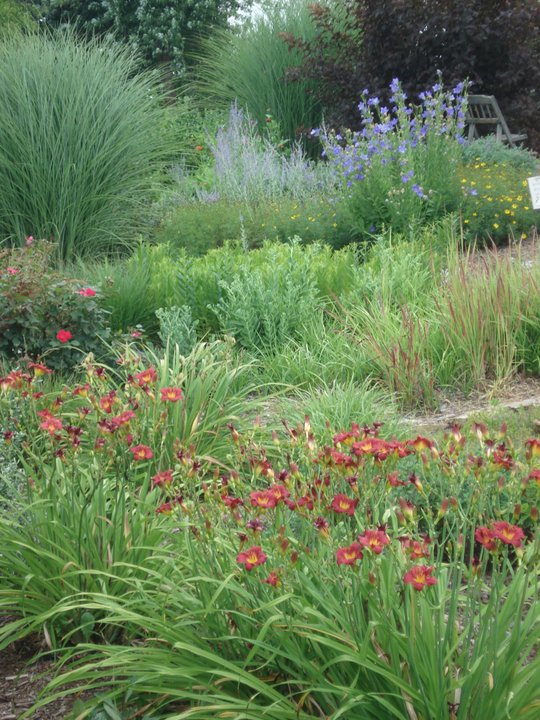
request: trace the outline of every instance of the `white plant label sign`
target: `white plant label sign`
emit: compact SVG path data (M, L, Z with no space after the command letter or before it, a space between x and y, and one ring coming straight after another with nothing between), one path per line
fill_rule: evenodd
M528 178L529 191L531 196L532 204L533 209L540 210L540 176L534 176Z

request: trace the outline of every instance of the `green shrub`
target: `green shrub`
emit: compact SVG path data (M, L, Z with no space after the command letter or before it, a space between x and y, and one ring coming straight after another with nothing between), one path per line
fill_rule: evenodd
M82 361L84 354L91 352L101 356L105 349L104 343L109 335L107 313L99 306L99 291L52 269L50 262L54 247L43 242L34 242L24 249L0 250L0 357L11 359L45 359L50 367L69 368Z
M169 308L160 308L156 311L156 315L159 321L159 337L163 346L173 349L177 347L179 352L184 356L188 355L194 348L197 342L197 329L198 321L193 319L191 306L183 305L181 306L173 306Z
M265 265L256 267L241 266L233 279L224 278L219 282L223 292L221 298L213 308L223 332L234 337L241 346L254 352L265 351L276 352L291 338L299 337L304 326L316 311L318 303L315 277L308 261L298 262L299 254L292 245L284 258L278 247L266 248Z
M0 240L19 245L27 235L56 239L60 256L65 259L84 254L92 255L133 242L137 228L144 226L156 178L170 152L168 137L155 129L163 127L157 76L137 74L137 61L130 52L109 42L78 43L72 34L60 32L54 35L38 34L29 36L22 42L15 37L0 41L0 230Z
M528 172L534 172L538 167L540 162L537 156L533 153L525 148L511 147L497 140L492 136L488 136L462 145L462 157L465 164L472 165L483 162L491 165L495 164L505 166L520 168Z
M88 36L101 35L112 35L118 40L137 49L147 65L164 63L172 65L176 78L183 77L190 46L201 36L206 36L209 27L226 26L230 17L238 11L240 3L236 0L206 0L202 3L187 3L183 0L132 0L128 3L111 0L102 0L98 2L88 2L84 0L31 0L41 10L43 22L52 27L62 27L69 23Z
M260 247L265 239L287 242L291 237L299 236L303 243L318 242L326 243L335 248L341 248L357 239L356 224L345 203L314 195L311 199L297 201L287 198L250 206L243 204L218 200L213 202L194 202L179 205L170 211L154 234L156 241L186 249L189 254L201 255L213 248L220 247L228 240L237 240L242 236L250 249Z

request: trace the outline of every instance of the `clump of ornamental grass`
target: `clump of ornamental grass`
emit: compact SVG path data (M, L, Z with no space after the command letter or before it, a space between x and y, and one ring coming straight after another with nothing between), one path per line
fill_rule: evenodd
M366 89L358 106L361 116L362 131L337 133L333 131L321 133L325 155L338 171L348 203L355 216L360 233L367 236L381 230L385 226L404 232L413 224L436 218L459 207L460 198L457 165L460 155L461 132L464 126L465 83L461 83L450 92L444 91L440 79L433 87L418 96L418 106L410 102L398 79L394 79L390 86L391 93L388 106L382 105L378 97L370 97Z
M199 465L192 476L168 467L152 479L160 494L156 509L172 532L161 556L166 567L132 586L126 597L103 598L100 594L70 599L71 606L106 615L103 622L127 632L127 644L82 643L64 653L70 662L50 685L47 692L66 694L93 689L86 713L104 701L120 712L157 712L167 718L206 718L215 711L253 720L263 712L272 720L338 718L344 712L370 719L426 720L491 716L496 720L511 716L534 720L539 708L536 679L540 660L534 653L540 638L540 611L537 602L540 441L531 437L522 449L514 448L505 431L491 432L480 423L467 435L456 424L439 444L423 436L402 440L385 438L380 425L353 424L321 444L307 420L297 425L287 424L268 444L257 428L244 434L231 424L230 469Z
M260 129L264 129L269 114L279 126L288 142L294 142L301 133L320 123L322 109L317 93L317 81L307 80L298 76L291 78L302 59L301 54L288 46L283 37L283 33L291 33L306 40L314 37L316 33L308 2L304 0L281 1L266 4L262 10L240 29L215 32L201 44L193 85L196 94L209 101L212 106L220 106L226 109L235 99L257 122Z
M0 46L0 241L20 246L27 235L55 239L61 259L119 249L133 242L139 229L144 227L153 190L171 150L163 125L158 75L139 72L137 59L129 50L111 42L94 40L82 42L70 32L32 34L26 37L1 37Z

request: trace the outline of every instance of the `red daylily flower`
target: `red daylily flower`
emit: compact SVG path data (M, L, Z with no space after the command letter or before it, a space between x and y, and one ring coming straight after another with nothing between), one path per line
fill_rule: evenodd
M363 557L361 545L357 541L348 546L338 548L336 552L337 565L353 565Z
M94 297L96 294L95 290L91 289L93 288L88 287L88 288L79 289L78 294L84 297Z
M180 497L163 503L155 510L156 514L161 514L170 515L173 511L175 507L180 506L182 502L182 498Z
M51 435L54 435L57 431L62 429L63 425L62 420L51 415L47 415L43 421L40 425L40 429L45 430Z
M72 391L72 395L75 396L87 397L91 386L88 382L83 385L76 385Z
M36 377L51 374L52 370L42 363L38 363L30 362L27 367L34 370L34 374Z
M338 494L333 497L330 507L337 513L342 514L346 514L353 517L359 499L354 499L350 498L343 494Z
M260 546L253 546L237 555L237 563L245 566L246 571L250 571L255 567L259 566L265 563L267 559L267 557Z
M172 469L168 469L158 473L152 477L152 487L161 487L165 485L170 485L173 480L172 473Z
M279 504L279 500L285 500L290 497L290 493L287 489L283 484L274 484L269 488L267 492L273 494Z
M356 439L360 438L360 429L358 423L353 423L351 426L351 431L345 431L338 434L333 437L334 446L337 446L341 444L345 444L350 445Z
M183 394L181 389L177 387L166 387L161 389L161 401L166 402L177 402L183 398Z
M505 521L492 522L491 530L494 537L507 545L511 545L517 548L520 548L525 537L523 530L519 527L511 524Z
M363 534L358 536L358 541L363 548L369 548L373 553L378 554L382 553L384 547L390 543L390 539L384 531L379 529L366 529Z
M139 444L128 449L133 455L133 459L136 461L148 460L153 458L153 453L150 447L142 444Z
M400 537L399 539L402 547L409 555L412 560L416 560L422 558L429 558L430 556L429 544L430 540L425 538L422 542L405 537Z
M419 452L427 449L431 450L434 446L434 443L429 439L422 436L418 435L415 440L411 440L408 444L414 447L415 451Z
M32 378L28 373L24 373L20 370L12 370L8 375L4 377L0 377L0 387L4 388L20 389L24 387L25 383L31 384Z
M277 574L273 571L263 580L263 583L269 584L273 587L277 587L282 584Z
M260 519L256 518L252 518L254 519L250 519L246 524L246 527L254 532L261 532L264 528L264 526Z
M142 387L154 383L157 379L157 373L154 367L150 367L146 369L136 374L135 374L134 378L139 386Z
M229 494L225 494L221 496L221 497L225 505L233 509L238 506L243 506L244 504L243 500L240 498L228 495Z
M415 590L420 591L424 589L425 587L436 584L436 578L432 576L433 570L433 566L419 565L411 568L404 576L404 582L407 584L411 584Z
M111 422L118 427L124 425L128 425L130 421L136 417L135 412L131 410L127 410L117 416L112 418Z
M326 519L321 516L318 516L313 523L314 527L318 529L321 533L327 535L328 533L329 527L329 523Z
M104 412L108 413L112 413L112 408L116 398L116 392L113 390L106 395L100 398L99 403L100 407Z
M265 509L270 509L275 508L278 503L278 499L276 498L275 494L268 490L263 491L255 491L250 493L250 502L253 507L259 507Z
M535 438L531 438L526 441L525 445L527 449L527 458L530 459L533 457L540 457L540 440Z
M392 487L404 486L406 484L405 481L400 480L398 476L398 472L394 471L387 476L387 480L388 484Z
M496 550L497 546L495 540L494 534L487 526L481 526L476 529L475 534L475 540L479 543L489 551L492 552Z
M314 502L312 497L308 495L304 495L297 500L297 506L300 507L304 507L308 510L313 510L314 506Z

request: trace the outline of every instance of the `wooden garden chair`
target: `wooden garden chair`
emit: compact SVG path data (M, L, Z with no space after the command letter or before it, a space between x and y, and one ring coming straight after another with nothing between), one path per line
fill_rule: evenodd
M522 142L527 138L527 134L515 134L511 133L497 102L494 96L486 95L468 95L467 100L466 126L468 129L467 138L469 142L489 134L495 134L497 141L508 143L511 147L516 147L516 144Z

